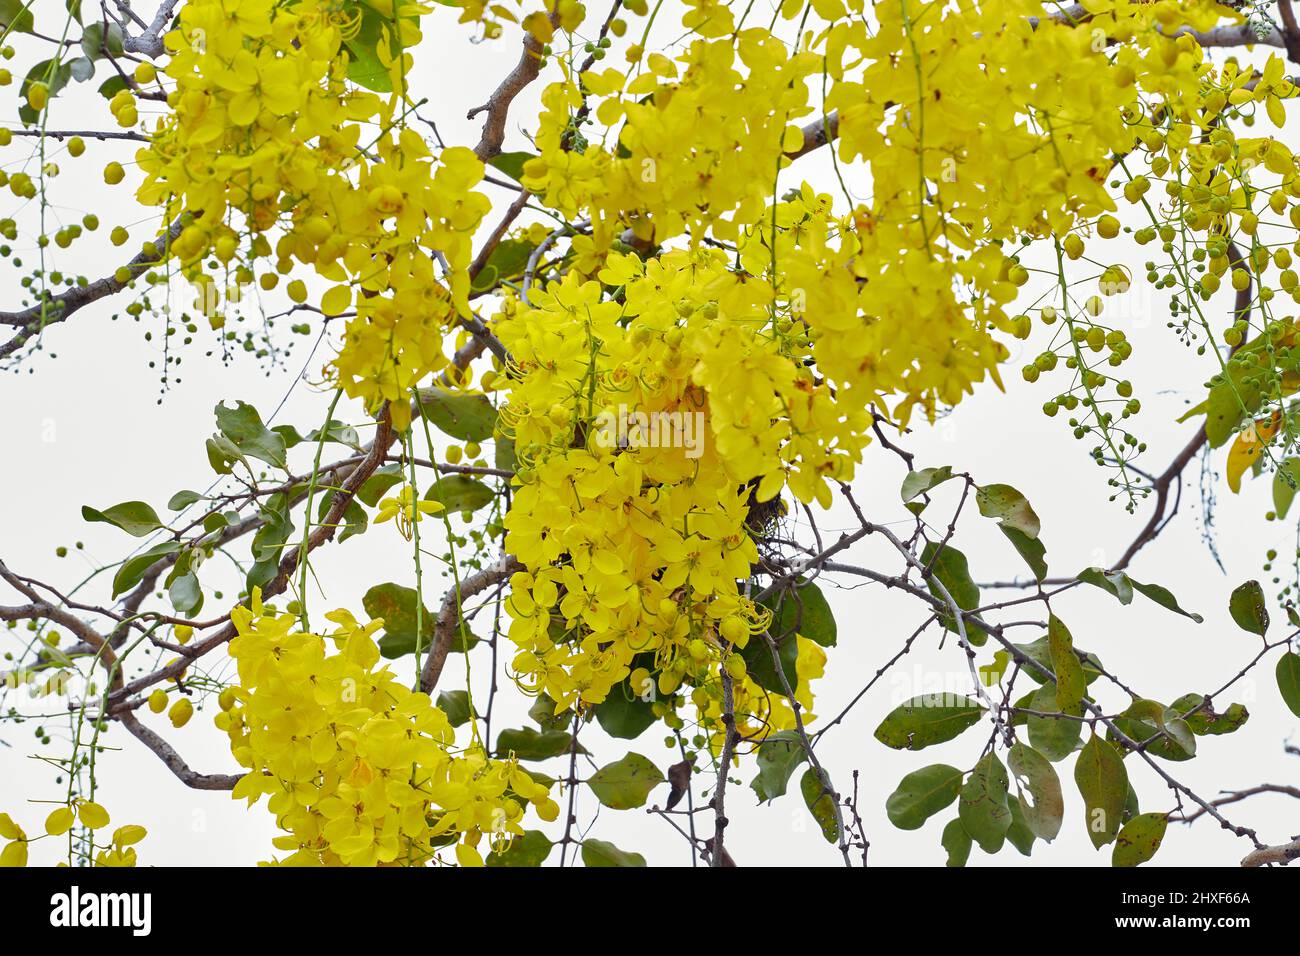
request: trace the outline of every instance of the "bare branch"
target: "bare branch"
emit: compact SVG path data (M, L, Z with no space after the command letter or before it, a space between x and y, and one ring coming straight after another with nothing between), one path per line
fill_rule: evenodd
M1243 858L1240 865L1244 867L1258 867L1271 864L1286 865L1300 857L1300 835L1286 844L1263 847L1252 852Z
M206 774L193 771L172 746L158 734L140 722L133 712L126 710L114 715L128 731L159 757L164 764L186 786L200 790L231 790L245 774Z
M0 325L14 326L20 330L16 336L0 347L0 359L13 353L46 327L64 321L71 315L87 305L122 291L140 272L158 263L166 256L168 247L179 235L184 222L178 216L153 251L143 249L125 265L131 275L127 281L121 281L116 274L98 279L83 286L77 286L27 309L16 312L0 312Z
M433 641L421 670L420 686L423 691L432 693L437 684L454 640L462 631L462 609L465 600L508 578L513 574L524 569L523 565L511 556L505 555L493 564L467 577L460 582L459 589L454 589L444 597L434 624Z
M486 112L487 116L480 140L474 150L479 159L486 162L500 154L505 135L506 121L511 104L517 95L539 75L542 63L542 46L530 33L524 37L522 54L516 65L491 95L485 104L469 111L466 117L471 120L480 113ZM558 13L551 13L551 24L558 22Z

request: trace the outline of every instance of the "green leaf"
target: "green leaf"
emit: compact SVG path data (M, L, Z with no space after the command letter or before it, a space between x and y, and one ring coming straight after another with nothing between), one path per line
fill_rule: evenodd
M268 563L274 565L280 561L282 550L286 545L294 529L286 496L282 492L268 497L259 510L259 516L264 522L255 534L251 544L251 550L255 561Z
M619 760L606 765L596 772L587 782L601 804L615 810L633 809L644 806L651 791L666 780L652 760L632 751Z
M1182 696L1171 704L1168 710L1177 715L1188 715L1183 718L1196 736L1219 735L1233 733L1246 723L1250 716L1248 711L1241 703L1232 703L1223 713L1216 712L1210 707L1204 705L1204 695L1192 693Z
M1008 754L1008 764L1018 792L1026 825L1038 837L1050 843L1058 835L1063 820L1064 802L1062 788L1058 775L1047 758L1029 746L1017 742Z
M1123 571L1106 572L1096 567L1090 567L1076 576L1079 581L1101 588L1114 596L1124 605L1131 603L1134 590L1169 610L1189 618L1198 623L1203 623L1203 617L1199 614L1187 611L1180 606L1173 594L1160 585L1143 584L1132 579Z
M571 710L564 709L556 712L556 702L544 691L539 693L536 699L529 709L529 717L534 720L542 731L563 730L567 729L572 721L573 714Z
M1041 665L1043 670L1027 666L1024 671L1031 679L1040 684L1050 682L1055 675L1055 669L1052 658L1050 635L1045 635L1029 643L1013 645L1020 654ZM1092 653L1075 647L1074 654L1079 659L1086 683L1090 684L1101 675L1101 661ZM1044 671L1052 676L1045 676Z
M1129 605L1133 598L1133 590L1128 576L1123 571L1113 572L1107 572L1097 567L1089 567L1077 575L1077 580L1087 583L1106 591L1116 597L1122 605Z
M1230 596L1229 609L1232 619L1244 630L1262 636L1266 633L1270 620L1262 588L1258 580L1250 580L1236 588Z
M783 590L765 598L761 603L773 610L773 619L769 631L775 638L797 633L823 647L834 647L837 640L837 627L829 603L814 582L797 582L789 591Z
M512 752L521 760L542 760L568 753L572 744L572 737L569 733L560 731L550 731L540 732L531 728L503 729L498 736L496 754L498 758L505 759ZM579 753L586 753L585 749L579 746Z
M485 866L541 866L551 854L552 843L549 837L540 830L526 830L514 838L503 853L492 851L484 860Z
M1081 734L1082 725L1080 721L1062 717L1044 717L1032 715L1026 719L1030 744L1050 761L1057 762L1074 752ZM1055 684L1046 684L1032 695L1029 709L1041 713L1064 713L1057 703Z
M1187 611L1181 607L1172 593L1161 585L1153 584L1144 584L1129 578L1130 583L1135 590L1166 609L1189 618L1197 623L1203 623L1203 618L1200 614Z
M953 477L951 466L942 466L935 468L927 468L917 472L911 472L905 477L900 491L903 503L907 503L920 495L929 491Z
M471 705L468 692L464 690L442 691L437 698L436 705L447 717L452 727L461 726L469 721L471 717Z
M1002 531L1033 573L1035 580L1042 581L1047 575L1048 568L1045 558L1046 549L1042 542L1037 538L1029 536L1017 528L1002 526Z
M448 512L472 512L492 502L496 493L486 484L468 476L456 474L440 476L426 491L424 499L441 502Z
M969 858L972 846L972 838L966 831L960 819L956 817L946 825L941 837L941 844L948 853L946 867L964 867Z
M1254 365L1249 362L1261 349L1261 339L1257 339L1238 349L1225 372L1214 377L1205 405L1206 419L1205 430L1210 446L1215 449L1225 443L1235 432L1242 421L1253 416L1262 403L1263 396ZM1264 335L1263 340L1271 350L1273 345L1270 337Z
M635 739L657 721L650 700L645 700L633 693L626 680L612 688L605 700L595 706L596 718L603 730L611 736L620 739Z
M1003 484L991 484L976 487L976 502L981 515L998 520L1000 527L1013 529L1032 539L1037 539L1041 529L1040 520L1023 495L1013 487Z
M368 528L369 518L366 512L354 498L349 498L339 521L341 528L337 541L341 543L354 536L362 533ZM330 489L319 498L317 522L323 522L334 502L335 495L340 493Z
M757 756L758 774L750 784L760 801L770 801L786 793L789 780L796 768L808 758L796 731L786 730L770 735L759 745Z
M388 581L371 587L363 597L363 607L371 619L382 618L384 635L378 642L380 650L384 657L392 659L416 652L417 634L417 595L415 590ZM422 613L419 622L419 648L422 652L430 643L435 623L433 614L421 604Z
M106 30L104 23L96 21L85 25L80 42L80 47L85 57L93 61L102 58L106 51L109 56L118 57L123 54L124 33L116 22L109 22ZM5 5L0 2L0 9Z
M504 239L496 246L481 270L474 278L471 287L475 292L485 292L494 288L503 282L522 278L531 255L536 246L532 243L522 239Z
M772 654L765 633L752 636L740 653L745 663L749 679L769 692L785 696L786 690L772 658ZM792 691L798 692L797 658L798 654L797 639L791 634L778 642L777 654L785 680Z
M1279 659L1276 670L1277 683L1283 700L1294 715L1300 718L1300 655L1293 652L1287 652Z
M388 490L394 486L403 482L404 478L399 464L394 463L382 466L364 482L355 497L370 507L375 507Z
M349 57L347 76L354 82L374 92L392 93L392 80L379 55L378 48L381 43L389 43L390 54L395 55L401 51L400 41L394 36L387 17L368 5L361 3L352 5L355 12L360 14L357 29L345 42Z
M1186 721L1177 718L1175 714L1171 712L1166 714L1163 730L1167 738L1177 745L1190 757L1196 754L1196 743L1194 734Z
M1012 816L1008 803L1008 777L1006 769L995 755L991 753L980 760L961 789L958 808L962 826L984 852L994 854L1001 848L1012 821Z
M102 522L109 523L135 537L141 537L164 527L155 510L143 501L128 501L110 507L102 511L86 506L82 506L82 518L88 522Z
M74 58L68 63L72 78L78 82L85 82L89 80L93 77L95 70L94 64L92 60L83 56Z
M103 83L98 88L98 93L107 100L112 100L117 93L124 89L129 89L130 85L126 78L116 74L111 76Z
M827 842L834 844L838 842L839 834L834 798L825 786L816 768L808 767L801 779L801 793L808 808Z
M549 855L553 847L551 840L542 831L532 830L525 830L523 834L514 837L505 851L501 853L494 851L488 854L484 862L487 867L540 867Z
M586 867L646 867L646 861L642 854L621 850L612 843L596 839L588 838L582 842L581 856Z
M1073 648L1073 639L1065 625L1053 614L1049 614L1049 628L1048 639L1053 672L1056 676L1056 706L1061 712L1077 716L1081 714L1081 702L1086 691L1087 683L1081 663Z
M1085 825L1094 847L1099 848L1115 839L1120 827L1129 789L1127 772L1120 754L1113 745L1095 734L1083 747L1075 766L1075 780L1085 804Z
M1130 783L1128 788L1123 818L1123 822L1126 823L1137 816L1140 812L1139 801L1136 792Z
M984 709L976 702L963 696L946 694L930 694L915 697L893 710L876 729L875 737L887 746L897 749L917 750L953 739L980 720Z
M113 594L114 598L139 584L147 570L160 558L178 552L181 546L178 541L165 541L124 561L113 579Z
M238 519L237 513L229 512L214 512L208 514L203 520L203 528L205 532L210 533L220 530L228 526Z
M522 179L524 165L530 160L536 158L534 154L524 151L514 151L501 153L487 161L489 165L518 182Z
M425 388L418 391L419 402L424 413L437 428L449 436L462 441L482 442L492 437L498 412L485 395L456 393L440 388Z
M203 499L204 496L197 492L187 489L176 492L169 500L167 506L169 510L176 511L180 511Z
M286 464L286 446L283 436L267 428L254 407L238 400L234 408L228 408L223 401L214 408L218 428L223 436L229 440L243 455L255 458L279 468L284 468Z
M1300 458L1288 458L1277 467L1273 477L1272 489L1274 509L1279 520L1285 518L1294 499L1297 489L1300 484Z
M1119 831L1112 853L1112 867L1134 867L1151 859L1162 843L1167 827L1168 819L1166 813L1146 813L1134 817Z
M168 594L173 607L180 616L192 618L201 609L203 602L203 595L198 578L192 571L178 576L169 585Z
M922 563L931 569L933 578L937 578L960 609L966 611L975 609L980 603L980 592L970 575L966 556L950 544L943 546L941 551L935 542L927 542L921 556ZM981 628L968 620L965 624L966 635L971 645L978 646L985 644L986 636ZM947 602L942 592L928 575L925 581L930 592L947 606ZM956 632L957 627L951 613L941 613L941 620L949 630Z
M512 472L517 470L517 459L514 439L498 438L494 442L494 466L499 469Z
M1195 749L1194 742L1191 747L1191 753L1175 740L1168 731L1165 715L1174 713L1165 708L1160 708L1160 719L1156 720L1150 713L1150 701L1134 701L1114 722L1115 728L1137 743L1152 740L1145 748L1147 754L1161 759L1179 762L1191 759ZM1112 741L1118 740L1113 732L1108 731L1107 738ZM1183 737L1181 730L1176 728L1174 732Z
M331 419L324 428L313 429L303 440L316 445L322 441L322 433L324 443L331 443L342 444L357 451L361 451L362 447L359 436L355 428L343 422Z
M32 32L34 25L33 15L24 0L0 0L0 30L9 33L28 33Z
M886 810L889 819L898 829L913 830L920 828L927 819L952 804L958 797L962 784L963 772L949 765L937 764L922 768L904 776L895 790L887 799Z
M205 448L209 464L218 475L232 475L234 463L239 462L248 467L248 461L231 441L222 435L216 435L206 440Z
M24 79L18 94L25 99L30 86L35 83L44 83L48 88L48 99L53 100L72 78L72 70L69 62L57 61L53 59L46 59L33 66ZM32 126L36 125L41 115L24 102L19 108L19 117L25 125Z
M245 588L249 591L256 587L264 587L275 577L277 570L277 563L273 561L256 561L249 567L245 580Z
M1008 799L1008 805L1011 815L1011 822L1006 833L1006 840L1024 856L1031 856L1033 842L1037 839L1036 835L1027 823L1025 806L1023 800L1019 797Z

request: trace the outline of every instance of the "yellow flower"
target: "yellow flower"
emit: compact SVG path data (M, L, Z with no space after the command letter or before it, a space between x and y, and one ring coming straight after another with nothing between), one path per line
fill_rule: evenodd
M399 531L404 538L410 539L414 522L420 521L423 515L435 515L444 511L445 507L441 502L417 499L415 489L409 485L403 485L396 497L386 497L379 502L379 506L374 523L380 523L396 518Z

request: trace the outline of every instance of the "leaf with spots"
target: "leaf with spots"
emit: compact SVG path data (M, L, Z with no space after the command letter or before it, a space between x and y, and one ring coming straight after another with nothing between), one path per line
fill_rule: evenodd
M1095 734L1080 752L1075 768L1075 780L1085 805L1085 824L1090 840L1097 849L1113 841L1118 833L1128 794L1128 775L1121 756L1113 745Z
M835 800L828 786L824 785L822 778L815 767L808 767L801 780L801 792L808 808L827 842L832 843L838 842L839 832L835 808Z
M959 797L964 772L945 764L934 764L905 775L886 803L886 811L889 819L898 829L909 830L918 829L932 816L949 806Z
M975 701L959 695L930 694L914 697L891 712L876 729L875 736L880 742L895 749L917 750L950 740L978 722L983 712L982 706Z
M1235 623L1244 630L1262 636L1266 633L1270 622L1270 618L1262 588L1258 580L1250 580L1237 587L1230 596L1229 611Z
M1009 778L1006 769L996 755L990 753L980 760L961 789L958 808L961 822L965 830L985 853L995 854L1003 844L1012 821L1012 815L1008 803Z
M1050 761L1031 747L1017 741L1008 754L1008 765L1020 797L1025 821L1031 831L1040 838L1050 843L1059 834L1064 812L1064 799L1060 780Z
M651 760L632 751L619 760L606 765L586 781L602 805L619 810L638 808L645 805L650 792L665 781L663 774Z
M1150 860L1160 847L1167 829L1168 819L1165 813L1156 812L1143 814L1133 817L1118 833L1112 853L1112 867L1134 867Z

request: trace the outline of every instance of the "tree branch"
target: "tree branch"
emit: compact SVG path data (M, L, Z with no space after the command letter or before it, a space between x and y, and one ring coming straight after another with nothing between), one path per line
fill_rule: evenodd
M511 104L517 95L539 75L542 63L542 46L530 33L524 36L522 54L516 65L491 95L486 103L469 111L466 118L472 120L480 113L486 112L487 116L480 140L474 151L481 161L486 162L500 154L505 135L506 121ZM558 12L550 14L552 25L558 22Z
M231 790L245 774L206 774L197 772L190 768L173 747L159 735L139 721L135 714L128 709L115 715L118 721L134 736L159 757L164 764L186 786L200 790Z
M179 236L183 223L179 216L167 230L159 248L152 253L142 250L125 265L131 274L127 281L119 281L116 274L98 279L84 286L77 286L27 309L16 312L0 312L0 325L16 326L20 331L11 340L0 347L0 358L7 357L25 344L32 334L38 333L48 326L64 321L71 315L85 306L121 291L143 270L158 263L164 258L171 243Z
M1268 846L1255 850L1242 859L1240 866L1250 868L1273 864L1286 865L1300 857L1300 836L1292 839L1289 843L1275 846Z
M462 580L458 589L453 589L444 598L435 621L433 639L428 656L421 669L420 689L431 694L437 684L454 640L461 632L463 603L465 599L480 593L495 584L507 579L513 574L524 569L523 565L511 556L505 555L492 565L477 572Z

